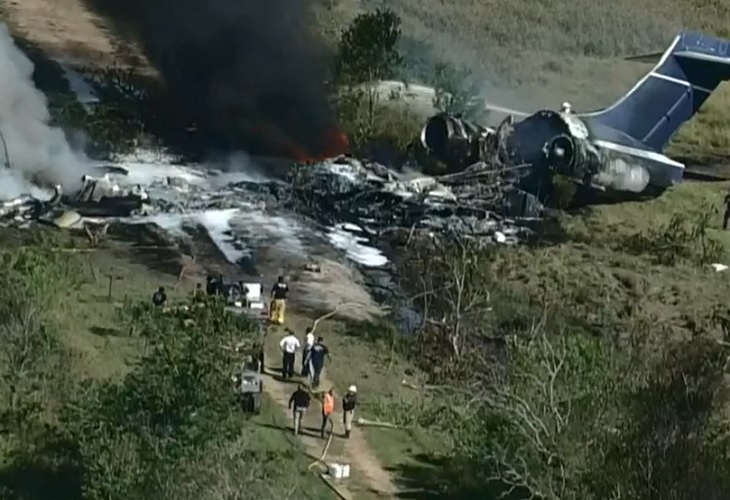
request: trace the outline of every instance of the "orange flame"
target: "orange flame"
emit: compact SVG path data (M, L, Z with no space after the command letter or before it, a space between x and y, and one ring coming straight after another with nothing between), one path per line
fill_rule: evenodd
M326 139L325 146L322 152L318 154L308 154L301 148L293 144L288 148L291 155L296 161L303 163L316 162L321 161L347 153L349 150L349 140L344 132L333 130L326 133Z

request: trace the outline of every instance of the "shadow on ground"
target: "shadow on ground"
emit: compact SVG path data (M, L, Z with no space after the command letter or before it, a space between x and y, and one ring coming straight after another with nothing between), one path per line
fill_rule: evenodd
M464 482L469 472L448 457L434 457L421 454L415 456L411 462L390 469L401 491L396 498L411 500L435 500L445 498L456 500L469 500L478 498L484 500L495 500L499 498L506 500L517 500L520 496L501 496L505 490L496 484L491 488L487 485L482 477L473 477L473 483ZM481 473L485 471L474 471Z
M89 329L90 332L95 335L104 337L115 336L120 336L121 332L118 329L98 326L91 326Z
M9 462L11 464L0 468L0 498L7 500L77 500L82 498L81 479L79 471L75 467L59 465L68 451L63 449L60 445L48 445L47 454L38 454L37 456L51 457L47 460L41 461L21 456Z
M181 255L185 250L172 243L168 237L155 224L113 224L108 231L108 236L117 241L130 244L130 253L135 257L135 261L142 263L153 271L175 276L179 276L182 268Z

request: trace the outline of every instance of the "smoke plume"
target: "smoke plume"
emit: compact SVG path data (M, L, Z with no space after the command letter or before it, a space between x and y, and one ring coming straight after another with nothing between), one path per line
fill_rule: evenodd
M311 0L86 0L91 8L109 20L120 33L139 42L146 57L158 71L179 105L204 128L224 137L231 146L246 148L250 153L318 156L332 148L332 135L337 131L335 118L328 104L327 82L331 66L327 48L311 31L316 24L313 18Z
M50 118L45 95L35 87L32 79L33 64L15 44L6 26L0 23L0 130L2 137L0 148L0 198L7 199L34 192L31 181L41 184L60 184L66 192L78 188L83 174L88 172L89 164L85 157L70 147L62 130L49 125ZM11 170L5 168L6 161Z

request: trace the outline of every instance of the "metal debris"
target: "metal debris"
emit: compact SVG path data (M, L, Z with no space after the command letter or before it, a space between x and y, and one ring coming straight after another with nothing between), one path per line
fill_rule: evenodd
M424 229L433 233L450 234L476 238L486 241L513 244L531 231L526 223L542 216L542 207L534 200L529 218L509 216L518 203L520 213L524 213L525 194L514 188L514 179L510 172L492 167L482 161L459 173L433 177L396 172L376 163L366 162L344 156L334 160L313 165L301 165L294 168L288 179L291 207L327 225L333 225L344 222L354 224L369 232L372 238L399 229L407 230Z

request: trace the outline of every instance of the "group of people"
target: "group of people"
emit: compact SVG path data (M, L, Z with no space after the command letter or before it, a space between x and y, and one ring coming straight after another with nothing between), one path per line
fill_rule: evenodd
M304 388L302 384L299 384L297 389L291 396L289 402L289 409L292 411L293 419L294 435L300 434L302 420L304 415L310 407L311 401L310 393ZM351 385L342 399L342 412L344 431L344 438L350 438L355 410L357 403L357 386ZM323 394L321 413L322 418L320 430L321 438L325 437L328 425L333 431L334 427L334 423L332 419L335 409L335 397L333 389L331 388Z
M291 330L280 342L280 348L282 352L282 376L285 380L294 378L297 352L302 350L301 371L301 376L308 378L309 384L312 389L318 389L321 375L324 365L326 359L331 359L328 347L324 343L323 337L315 337L312 327L308 327L305 334L303 348L300 340Z

